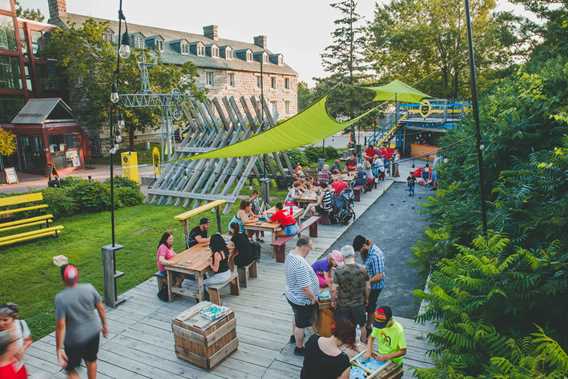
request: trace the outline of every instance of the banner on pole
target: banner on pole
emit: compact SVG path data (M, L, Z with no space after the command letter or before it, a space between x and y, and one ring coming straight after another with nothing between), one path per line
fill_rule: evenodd
M127 178L139 184L141 183L138 167L137 156L137 152L123 152L121 154L122 172L122 176Z

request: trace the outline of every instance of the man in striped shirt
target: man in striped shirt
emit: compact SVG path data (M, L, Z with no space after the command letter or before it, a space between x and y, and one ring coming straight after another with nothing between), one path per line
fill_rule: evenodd
M361 235L357 235L353 241L353 246L354 250L359 252L367 270L371 287L366 310L367 312L367 331L369 335L373 319L373 315L377 305L377 300L384 286L385 273L384 266L384 254L372 241Z
M312 326L314 320L315 310L315 306L319 292L319 283L315 273L305 258L311 251L311 243L308 237L300 236L296 244L296 248L289 253L285 261L286 283L286 297L294 312L293 333L289 342L297 344L293 353L300 356L304 356L304 328Z

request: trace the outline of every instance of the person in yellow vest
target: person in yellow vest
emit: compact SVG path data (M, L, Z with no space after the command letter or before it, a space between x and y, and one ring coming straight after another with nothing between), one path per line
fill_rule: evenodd
M368 341L368 346L366 355L368 358L372 357L377 360L382 361L390 361L401 365L403 362L403 356L407 353L407 348L404 329L400 323L393 319L391 307L386 306L380 306L375 310L372 332ZM377 348L375 351L375 340L377 343Z

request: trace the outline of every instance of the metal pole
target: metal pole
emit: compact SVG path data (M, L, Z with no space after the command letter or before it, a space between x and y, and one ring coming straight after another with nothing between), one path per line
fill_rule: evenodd
M116 242L115 237L115 215L114 192L114 169L113 156L112 151L109 155L110 159L110 185L111 207L111 235L112 247L114 247ZM114 131L113 122L114 124L113 115L113 107L111 106L109 117L110 123L110 136L111 150L114 149Z
M487 235L487 213L485 200L483 158L481 146L481 136L479 112L477 86L476 66L474 53L473 38L473 34L470 13L470 5L469 0L465 0L465 6L469 54L471 89L473 114L476 128L476 145L478 162L479 178L480 202L481 212L482 230L484 235Z
M262 170L263 176L261 179L261 183L263 199L264 202L267 206L269 203L269 181L267 177L266 159L266 155L262 155ZM261 81L260 79L261 87L261 126L260 128L262 132L264 129L264 106L265 102L264 95L263 71L264 53L264 49L261 57L260 64L260 69Z

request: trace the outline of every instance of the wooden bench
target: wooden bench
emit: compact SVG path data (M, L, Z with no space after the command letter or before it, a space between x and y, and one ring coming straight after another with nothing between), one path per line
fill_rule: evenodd
M191 230L190 225L191 218L192 218L210 210L215 209L216 214L217 232L222 234L221 223L220 207L226 205L227 201L223 200L216 200L213 201L180 214L175 216L175 219L183 224L185 237L186 247L187 245L189 234Z
M281 263L285 262L285 249L286 243L296 236L285 236L283 237L279 237L272 242L273 250L274 255L276 259L276 262ZM299 228L298 235L302 233L305 229L309 228L309 233L310 237L315 238L318 236L318 232L317 227L320 216L312 216L301 224Z
M301 234L305 229L309 228L309 236L313 238L317 238L318 236L318 221L320 220L320 216L312 216L301 224L298 235L299 234Z
M235 272L231 272L231 276L228 281L220 284L212 285L207 287L209 298L211 302L217 305L222 305L221 300L221 290L230 284L231 290L231 294L237 296L240 294L239 275Z
M0 232L6 232L34 226L40 226L40 228L11 235L0 237L0 246L4 246L26 241L42 237L51 236L57 236L65 228L62 226L49 226L53 221L53 214L45 214L19 219L14 219L14 217L23 212L32 212L48 208L48 204L36 204L30 205L30 203L35 203L43 201L43 193L33 193L28 194L0 198L0 208L5 207L12 207L14 208L0 210L0 219L8 219L9 221L0 223Z
M254 261L250 263L250 264L243 267L238 267L237 270L239 278L239 285L243 287L243 288L247 288L248 280L248 278L252 279L258 277L257 265L257 261L255 259Z
M360 202L361 200L361 193L363 189L363 186L358 185L353 187L354 199L356 202Z

